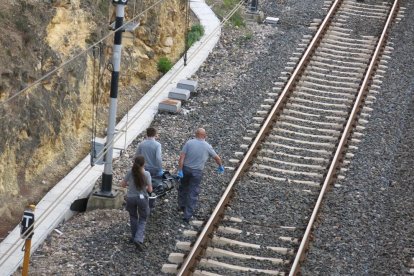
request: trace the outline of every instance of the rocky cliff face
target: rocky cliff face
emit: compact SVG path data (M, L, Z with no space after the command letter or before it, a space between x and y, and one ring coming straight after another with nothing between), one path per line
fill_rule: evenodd
M36 203L40 198L47 191L81 159L88 153L92 126L93 106L97 109L97 128L99 136L105 136L103 131L107 118L106 111L110 88L110 72L108 68L110 64L113 40L112 34L101 41L97 47L80 55L72 62L72 58L109 34L109 23L114 17L114 10L109 0L21 0L0 2L0 21L3 28L0 42L4 50L0 52L0 59L3 65L0 69L0 112L2 120L0 127L0 207L1 227L6 224L13 225L20 219L24 206L31 202ZM184 45L185 13L185 0L171 0L159 3L139 16L140 26L132 33L124 33L119 96L119 118L125 113L160 76L155 68L159 57L166 56L173 60L177 59L183 51ZM130 0L126 9L126 20L130 19L155 3L155 0ZM61 68L40 81L41 77L60 66ZM0 228L0 235L5 234L6 228ZM18 91L31 87L19 94Z

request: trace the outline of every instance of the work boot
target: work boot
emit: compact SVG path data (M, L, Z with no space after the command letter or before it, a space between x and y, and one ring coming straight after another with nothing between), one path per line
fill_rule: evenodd
M137 250L141 252L145 251L144 250L144 248L143 243L134 241L134 244Z

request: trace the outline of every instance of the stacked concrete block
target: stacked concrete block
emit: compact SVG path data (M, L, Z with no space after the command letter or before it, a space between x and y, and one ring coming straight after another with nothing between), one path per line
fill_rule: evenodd
M168 97L171 99L182 100L188 100L190 96L190 91L186 89L177 88L173 88L169 93Z
M181 101L167 98L159 103L158 111L163 111L175 113L179 112L181 108Z
M185 101L189 99L191 92L195 92L195 91L197 87L197 81L183 79L185 80L181 80L177 83L177 87L172 89L168 94L168 98L160 102L159 105L158 110L167 112L176 113L180 112L181 108L181 101Z
M177 84L177 88L186 89L190 91L191 92L195 92L195 91L197 87L197 81L192 80L188 80L184 79L185 80L180 80Z

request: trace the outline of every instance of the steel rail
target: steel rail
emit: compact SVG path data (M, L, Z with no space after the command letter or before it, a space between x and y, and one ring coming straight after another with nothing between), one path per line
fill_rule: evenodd
M179 270L177 275L191 275L193 269L201 255L206 248L211 235L216 227L217 222L221 219L227 204L230 200L233 193L233 189L235 184L242 174L249 166L256 153L259 149L262 142L272 127L273 123L283 109L288 99L291 94L296 83L307 64L314 51L322 38L332 17L343 0L336 0L331 7L327 15L309 45L288 81L280 96L268 116L264 122L255 139L250 146L242 161L240 163L234 175L209 219L192 247L190 252L187 256Z
M368 92L367 88L369 85L374 71L378 62L378 59L382 52L386 41L386 37L389 31L391 23L395 16L398 8L399 0L395 0L395 1L390 11L382 33L378 41L377 46L371 59L370 64L367 70L362 84L345 128L342 135L328 172L323 184L321 191L303 237L293 263L289 274L290 276L297 275L300 271L300 262L303 260L305 251L307 249L314 222L320 209L323 198L328 187L335 179L337 171L345 153L345 148L347 145L349 136L354 128L359 113L363 106L362 103Z
M137 121L140 115L142 115L146 108L148 108L161 93L171 82L171 80L179 74L185 66L181 63L178 68L170 75L169 75L167 80L161 87L156 90L155 94L150 97L143 105L139 112L130 118L130 121L117 130L117 132L113 139L108 141L96 158L100 160L107 151L109 145L114 146L116 142L119 142L122 136L119 133L125 132L127 128ZM33 230L29 233L36 231L37 227L41 224L60 202L62 198L68 194L75 185L82 181L83 177L94 168L91 166L82 169L82 170L63 191L41 215L37 217ZM217 27L212 30L203 40L207 41L211 39L220 32L220 27L222 27L238 9L242 6L243 0L236 5L236 6L220 23ZM13 245L0 255L0 266L4 264L10 257L12 252L24 244L24 240L19 238L13 242ZM91 49L95 45L110 36L108 35L84 51L72 58L68 61L57 68L48 73L47 76L64 67L68 63L72 61L80 55ZM202 50L203 43L198 43L189 54L187 62L189 62L195 59L197 54ZM160 0L124 24L124 25L117 29L118 30L148 10L164 0ZM26 90L34 86L32 86L25 88ZM1 106L2 102L0 102L0 108ZM40 82L43 78L39 80Z

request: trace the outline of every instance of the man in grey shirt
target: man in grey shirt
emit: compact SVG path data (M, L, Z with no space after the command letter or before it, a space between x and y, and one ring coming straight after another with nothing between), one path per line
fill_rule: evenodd
M143 155L145 159L145 170L149 171L152 177L161 177L163 174L162 163L161 148L161 144L156 140L158 133L156 129L152 127L148 127L146 131L147 136L145 140L140 143L137 148L135 156Z
M206 131L202 128L198 128L195 133L195 139L191 139L186 142L180 153L178 171L178 176L182 179L178 191L178 201L179 207L184 213L183 220L188 223L192 216L197 203L200 189L200 185L202 178L204 166L209 157L212 157L219 166L217 170L220 174L224 172L224 168L221 159L214 150L211 145L205 141L206 135Z

